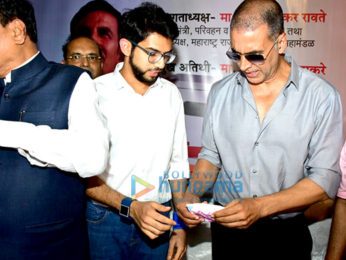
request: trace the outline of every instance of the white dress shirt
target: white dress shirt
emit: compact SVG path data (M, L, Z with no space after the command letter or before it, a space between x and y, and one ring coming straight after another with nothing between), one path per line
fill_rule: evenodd
M94 82L86 72L79 77L70 99L68 114L68 129L59 130L53 129L46 125L36 126L30 123L13 121L0 120L0 147L16 148L22 156L26 157L30 164L42 167L56 167L62 170L70 172L76 172L82 177L89 177L102 173L107 166L109 146L108 132L104 125L104 121L98 110L98 101ZM11 75L10 73L5 77L5 82L11 82ZM22 66L30 61L26 61Z
M167 180L189 178L189 169L183 103L180 93L174 84L160 77L143 96L135 92L122 76L119 71L124 64L119 62L114 72L102 76L95 79L97 91L99 95L99 103L100 109L106 119L111 141L109 167L100 177L108 186L126 196L133 197L141 201L155 201L163 203L171 199L171 192ZM142 195L138 193L147 188L146 193Z

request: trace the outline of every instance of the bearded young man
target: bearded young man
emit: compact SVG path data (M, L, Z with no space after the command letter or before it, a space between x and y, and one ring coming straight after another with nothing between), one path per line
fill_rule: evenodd
M106 119L111 138L110 160L107 170L98 177L90 179L87 194L91 198L87 206L87 216L91 259L166 259L181 259L186 251L186 237L185 230L176 230L170 235L170 228L176 224L169 216L172 195L168 184L168 180L176 185L183 176L188 178L189 172L183 103L180 93L175 85L159 76L167 63L171 63L175 57L172 47L172 42L178 35L177 25L167 13L154 4L144 3L139 7L125 13L120 27L120 48L125 57L124 62L117 65L114 72L100 77L95 80L100 99L100 109ZM152 189L141 196L135 193L135 180L151 185ZM184 196L181 189L173 195L173 199L180 199ZM180 178L172 179L172 171L180 173Z

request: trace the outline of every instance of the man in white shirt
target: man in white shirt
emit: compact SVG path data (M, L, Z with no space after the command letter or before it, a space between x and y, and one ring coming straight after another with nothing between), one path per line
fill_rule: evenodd
M37 35L33 6L26 0L0 0L0 153L0 259L87 259L87 232L85 222L85 184L79 176L70 172L78 172L81 177L88 177L102 173L107 165L109 147L108 132L105 128L97 108L97 98L93 82L87 73L77 67L48 62L36 47Z
M166 259L182 259L186 250L186 235L184 229L174 229L169 242L169 231L176 223L169 218L171 194L175 202L184 197L184 179L189 178L189 166L187 156L187 147L182 98L176 86L168 81L159 77L166 64L172 62L175 57L172 47L172 42L178 35L177 25L167 13L154 4L145 3L138 7L123 14L120 30L120 46L125 58L123 63L119 63L114 72L99 77L95 80L100 99L100 109L106 119L111 138L110 161L106 171L98 177L89 179L88 195L91 199L87 206L87 216L90 252L91 259ZM171 192L170 184L175 185Z

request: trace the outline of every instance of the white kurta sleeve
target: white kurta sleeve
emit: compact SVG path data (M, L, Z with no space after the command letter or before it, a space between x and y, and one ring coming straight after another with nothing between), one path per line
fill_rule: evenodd
M28 159L31 164L42 167L56 167L62 170L72 172L76 172L82 177L89 177L102 173L108 164L109 144L108 132L105 126L104 120L98 109L98 99L94 83L87 73L83 73L78 80L71 96L68 114L68 129L59 130L53 129L46 125L38 126L29 123L0 120L0 146L4 147L17 149L20 154Z

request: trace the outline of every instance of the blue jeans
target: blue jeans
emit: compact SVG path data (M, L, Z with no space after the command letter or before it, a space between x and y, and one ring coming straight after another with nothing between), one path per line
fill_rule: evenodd
M152 240L145 235L132 220L125 219L119 215L117 210L111 208L107 208L97 205L88 200L87 205L86 216L88 227L89 244L90 260L105 259L114 259L119 260L124 259L129 260L133 259L148 260L163 260L167 257L169 238L169 232L166 232L156 239ZM170 212L161 214L168 216Z

